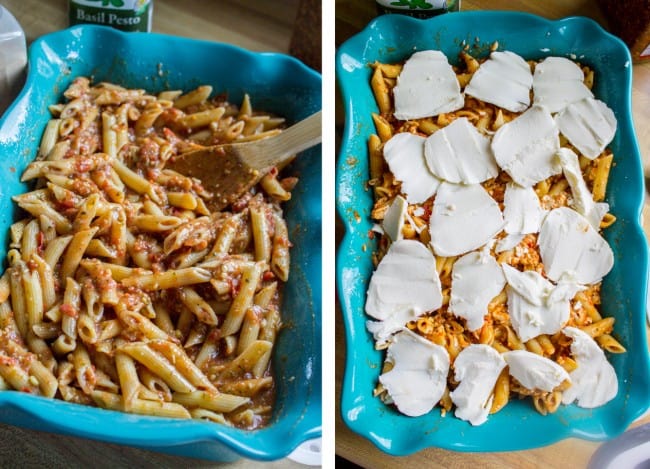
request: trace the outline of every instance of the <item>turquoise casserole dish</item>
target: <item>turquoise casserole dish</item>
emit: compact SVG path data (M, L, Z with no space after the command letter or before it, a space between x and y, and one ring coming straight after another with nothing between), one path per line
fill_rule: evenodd
M14 391L0 391L0 421L19 426L122 444L174 454L227 462L242 457L264 460L283 458L304 441L321 436L321 153L319 145L306 153L288 170L301 179L285 209L292 241L291 278L284 291L283 308L283 328L279 334L272 361L276 383L276 403L271 423L261 430L245 431L199 421L167 419L126 414L37 397ZM201 84L212 84L215 93L227 92L232 102L240 102L244 92L249 93L254 107L284 116L291 123L306 117L321 108L321 76L286 54L254 53L229 45L156 34L124 33L100 26L78 26L39 38L30 47L28 76L24 89L0 122L0 257L6 258L9 225L20 216L10 197L28 189L18 181L27 164L35 157L42 133L49 116L47 105L59 102L63 92L74 78L81 75L156 92L165 89L189 90Z
M480 11L447 14L427 20L418 20L402 15L387 15L375 19L361 32L342 45L336 54L336 71L345 106L346 122L337 168L337 209L346 231L338 251L337 286L345 323L347 353L341 404L342 418L351 429L371 441L382 450L393 455L407 455L428 447L474 452L522 450L543 446L571 437L593 440L605 440L619 435L650 406L650 366L646 336L645 307L648 256L646 240L640 222L644 193L643 170L631 119L631 58L624 44L591 20L577 17L554 21L523 13ZM618 221L604 234L615 252L615 266L603 282L603 312L616 318L614 335L627 347L627 353L609 357L617 373L620 388L617 397L601 408L583 409L574 405L562 406L556 413L545 416L538 414L529 400L513 401L482 425L475 427L450 415L442 418L437 408L424 416L413 418L402 415L373 396L385 354L375 350L372 337L366 330L364 308L367 286L373 270L371 255L375 245L368 235L372 225L369 216L374 201L365 184L368 178L367 137L375 131L371 116L377 109L369 84L372 62L400 62L417 50L439 49L453 61L464 44L469 44L472 51L485 56L496 40L500 50L511 50L527 59L538 59L551 55L570 57L593 67L596 74L594 93L614 110L618 123L617 135L611 145L616 162L611 172L607 200Z

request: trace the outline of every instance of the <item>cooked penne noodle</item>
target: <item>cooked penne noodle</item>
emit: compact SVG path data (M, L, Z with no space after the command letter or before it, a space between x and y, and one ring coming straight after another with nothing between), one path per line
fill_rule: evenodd
M138 397L141 385L137 373L135 363L131 357L124 353L119 352L115 354L115 363L119 378L119 380L122 396L122 400L124 407L127 411L132 408L133 401Z
M275 230L272 243L271 262L271 269L278 278L284 282L288 281L290 265L289 252L290 242L286 223L280 215L274 214L273 218L274 220Z
M186 393L194 391L196 388L184 377L180 373L163 355L151 349L147 344L142 342L136 343L124 343L116 349L127 354L164 380L172 390Z
M38 159L47 159L57 142L59 134L59 129L61 121L60 119L50 119L46 125L41 141L38 154Z
M381 113L390 113L392 106L388 88L386 85L381 67L376 67L372 75L370 83L377 104Z
M221 332L223 336L227 336L233 334L239 330L245 313L251 307L260 277L262 270L262 266L259 262L243 269L240 284L240 289L231 306L221 327Z
M138 399L134 399L127 410L120 395L103 391L96 390L91 393L91 397L97 405L103 408L146 415L153 415L162 417L179 418L191 418L190 414L183 406L173 403Z
M12 198L27 216L11 224L7 268L0 281L0 389L10 388L76 403L135 413L180 418L195 418L253 430L270 422L275 380L268 370L272 347L281 325L279 288L288 278L290 265L288 229L279 204L290 199L298 178L278 175L284 166L267 171L258 185L224 212L211 212L209 201L214 196L198 181L165 168L165 162L183 153L217 143L242 142L268 138L281 133L286 120L253 109L251 96L245 94L239 106L229 103L223 94L211 98L212 86L204 85L188 92L167 91L154 96L141 89L129 89L111 82L92 85L89 79L78 76L63 93L63 102L49 107L52 116L43 133L36 161L29 163L20 180L34 182L34 189Z
M197 267L180 269L167 271L160 273L148 273L142 274L134 271L132 276L123 279L121 283L125 286L131 286L140 288L146 290L162 290L172 288L177 288L200 283L204 283L210 280L211 276L210 272L204 269Z
M190 408L196 407L219 412L230 412L249 402L250 398L223 393L204 391L195 391L186 393L177 392L173 393L172 400L174 402Z
M93 228L81 230L73 235L63 257L60 274L62 278L73 277L78 267L86 249L98 229L97 227Z
M187 308L190 311L196 316L199 321L206 324L216 326L218 323L218 319L216 314L210 305L194 290L190 287L183 287L179 289L179 297L181 301Z
M33 325L41 323L43 319L44 309L43 298L43 294L39 277L38 272L36 271L25 270L23 273L23 287L28 327L30 330Z
M189 92L178 97L174 102L174 106L179 109L183 109L188 107L192 105L203 103L209 97L212 92L212 87L208 85L203 85L205 86L200 86L193 90Z
M187 355L179 346L168 341L151 341L148 345L154 350L163 355L169 362L173 364L180 373L191 383L199 389L208 390L217 390L214 386L208 379L191 360Z
M72 339L77 339L77 321L80 311L80 301L81 287L73 278L68 276L66 279L65 290L63 298L63 302L59 309L60 309L62 314L61 319L61 324L62 330L66 335Z
M379 140L380 141L372 141L373 150L374 149L378 150L380 144L388 141L393 135L393 131L392 127L385 118L379 114L373 113L371 115L373 119ZM374 177L379 177L383 171L373 171L371 165L371 179L373 174L377 175ZM381 159L382 166L383 168L383 156ZM371 163L373 163L372 155L371 157ZM375 138L371 134L371 139ZM369 145L371 142L369 139Z

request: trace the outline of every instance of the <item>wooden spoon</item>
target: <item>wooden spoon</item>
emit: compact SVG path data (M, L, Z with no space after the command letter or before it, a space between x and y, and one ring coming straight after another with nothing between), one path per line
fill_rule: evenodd
M204 188L215 195L208 203L211 210L217 211L223 209L238 199L274 167L281 166L296 154L321 142L321 130L322 112L318 111L275 136L249 142L225 144L207 147L181 154L167 162L165 167L187 176L200 179Z

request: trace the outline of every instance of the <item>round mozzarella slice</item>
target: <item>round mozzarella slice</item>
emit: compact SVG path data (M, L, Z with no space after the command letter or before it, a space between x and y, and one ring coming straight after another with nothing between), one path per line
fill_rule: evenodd
M417 119L454 111L464 107L464 98L460 91L460 87L455 73L444 54L440 51L428 50L414 53L405 63L397 79L397 83L393 90L395 106L394 116L400 120Z
M572 339L571 352L578 366L575 370L570 373L572 384L570 388L563 392L563 404L569 404L577 400L577 405L584 408L592 408L600 406L608 402L615 397L618 391L618 382L614 368L607 360L603 351L597 343L587 334L579 329L572 327L565 327L562 332Z
M492 404L492 394L496 381L506 364L501 355L491 346L480 344L472 344L462 350L454 361L454 379L460 383L450 394L452 401L456 405L455 416L463 420L469 421L473 425L480 425L486 421Z
M546 106L551 114L560 111L570 104L593 95L584 83L584 74L578 65L573 61L563 57L548 57L536 65L533 80L534 103Z
M479 133L475 126L471 124L467 118L463 117L454 120L451 124L435 132L425 140L425 158L428 166L432 173L439 178L454 183L475 184L497 176L499 170L491 150L489 138Z
M440 182L429 170L426 164L424 154L424 146L425 138L406 132L402 132L395 135L384 144L384 157L395 178L402 183L402 191L409 203L422 203L435 194Z
M573 282L562 282L556 286L534 271L522 272L506 264L501 264L508 284L506 292L508 301L508 311L513 328L521 340L525 342L542 334L555 334L566 324L570 314L570 301L578 291L584 290L584 287Z
M565 275L584 285L589 285L600 281L613 267L614 258L612 249L601 235L595 230L587 219L575 211L567 207L560 207L549 212L542 225L538 238L538 243L542 260L548 278L554 281L558 281Z
M465 94L514 112L522 112L530 106L530 94L533 78L529 65L523 58L516 54L508 51L496 51L491 53L490 58L480 65L479 69L474 73L469 83L465 88Z
M494 136L492 142L492 149L498 165L511 176L514 181L523 187L529 187L553 175L561 172L561 168L554 155L560 147L559 140L559 132L556 124L547 109L541 106L533 106L515 119L501 126Z
M375 319L386 320L395 314L408 310L413 310L418 314L428 311L438 309L442 304L442 296L440 282L436 269L436 263L433 254L420 241L408 240L401 240L393 243L373 274L370 281L365 308L366 313Z
M530 390L539 390L549 392L566 380L571 380L566 370L556 363L549 359L537 354L523 350L513 350L502 354L502 356L509 366L509 372L521 385Z
M443 182L440 186L435 199L429 225L431 244L436 255L444 257L460 255L483 246L502 229L504 223L501 211L497 203L485 190L481 185L459 185Z
M452 271L452 282L449 309L453 314L466 320L466 326L469 331L476 331L483 326L485 316L488 312L488 305L493 298L500 293L505 284L505 278L502 270L495 258L487 252L480 252L474 251L463 256L454 263Z
M591 98L586 98L571 104L556 116L556 122L561 133L587 158L594 159L599 156L614 137L617 125L617 121L613 112L604 102Z
M379 381L387 391L399 411L406 415L415 417L428 413L442 397L446 387L450 361L447 350L443 347L429 341L406 329L405 329L395 335L387 351L386 362L392 365L392 369L379 377Z

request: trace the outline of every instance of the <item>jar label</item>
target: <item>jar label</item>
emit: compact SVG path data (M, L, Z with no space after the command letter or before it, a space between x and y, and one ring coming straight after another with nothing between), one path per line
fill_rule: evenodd
M446 8L447 0L375 0L379 5L393 9L418 10L437 10Z
M151 0L69 0L69 20L71 25L78 24L97 24L109 26L125 31L131 32L136 31L147 32L151 30L151 20L153 8Z

